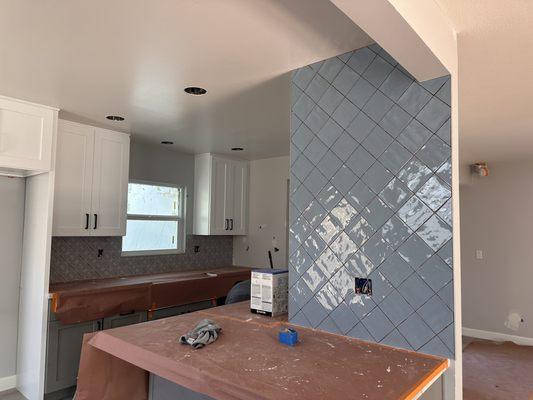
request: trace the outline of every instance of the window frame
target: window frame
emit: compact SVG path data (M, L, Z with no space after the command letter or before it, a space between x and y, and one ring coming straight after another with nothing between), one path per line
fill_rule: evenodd
M128 181L128 191L129 189L129 184L139 184L155 186L175 188L179 190L180 204L178 211L178 216L151 215L135 214L126 213L126 221L131 220L145 221L149 220L158 221L177 221L177 249L156 250L139 250L127 251L123 250L123 244L124 236L122 237L121 248L121 256L125 257L136 256L150 256L176 254L184 254L186 251L186 213L187 191L186 186L164 182L149 181L143 180L135 180L133 179Z

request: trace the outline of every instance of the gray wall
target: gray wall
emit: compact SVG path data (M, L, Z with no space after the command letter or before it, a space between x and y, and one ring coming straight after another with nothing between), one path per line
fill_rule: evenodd
M51 283L88 279L94 279L121 276L214 268L233 264L233 239L229 236L215 236L209 237L192 235L194 180L194 156L170 150L161 146L146 145L133 143L131 147L130 168L130 179L183 185L187 188L187 237L185 254L125 257L121 257L121 237L54 237L52 241L51 274ZM194 253L194 245L200 246L200 253ZM104 249L103 257L98 257L98 249Z
M500 334L509 334L533 339L533 291L531 287L533 276L531 260L533 208L530 203L533 198L533 160L489 163L490 175L484 178L472 177L461 186L461 213L462 229L461 234L463 327ZM508 329L504 324L510 312L517 312L523 317L524 321L517 330ZM483 250L483 259L476 259L476 250Z
M16 369L17 334L19 299L19 290L21 267L22 237L23 232L24 212L25 180L18 178L0 177L0 277L0 378L15 375Z
M419 84L379 46L373 45L298 70L293 75L293 100L291 128L290 291L290 319L294 323L367 340L454 358L451 205L450 88L449 76ZM373 296L354 294L354 277L372 278Z

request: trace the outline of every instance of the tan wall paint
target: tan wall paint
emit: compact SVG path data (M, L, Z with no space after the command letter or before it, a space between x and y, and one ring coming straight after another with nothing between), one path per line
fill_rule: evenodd
M461 187L461 215L463 223L462 242L463 288L462 292L463 302L464 326L468 328L533 338L533 291L531 287L533 272L531 257L533 234L531 227L533 222L533 208L531 204L533 197L533 161L495 163L490 165L491 175L485 178L472 177L470 183ZM513 308L521 312L525 320L518 331L509 330L503 325L508 314ZM475 253L476 249L483 250L484 260L476 260Z
M288 267L287 258L287 182L289 176L289 157L278 157L266 159L250 161L249 219L248 236L234 238L234 265L240 265L258 267L269 267L267 250L273 251L272 241L275 236L280 252L273 253L274 267Z

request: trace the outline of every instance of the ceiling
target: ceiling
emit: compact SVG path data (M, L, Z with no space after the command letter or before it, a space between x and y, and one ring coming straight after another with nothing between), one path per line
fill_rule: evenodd
M531 159L533 155L533 3L529 0L514 0L510 1L492 0L435 0L450 21L457 34L458 59L460 156L463 161L472 162L477 160L500 161Z
M288 154L290 70L372 43L371 39L328 0L160 0L153 2L142 0L50 0L46 1L2 0L0 10L0 94L58 107L62 110L59 117L98 125L132 133L133 141L151 143L172 139L175 149L192 153L212 151L226 153L234 146L245 147L244 157L254 159ZM185 86L201 86L209 90L205 96L191 96L182 92ZM123 123L111 123L104 118L111 113L126 117Z

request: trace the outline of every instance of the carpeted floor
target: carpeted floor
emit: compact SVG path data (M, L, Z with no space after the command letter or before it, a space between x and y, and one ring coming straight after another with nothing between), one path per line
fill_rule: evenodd
M474 341L465 348L463 355L463 375L464 395L463 400L533 400L533 346L520 346L510 342L500 343L485 341Z

